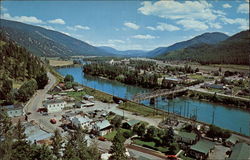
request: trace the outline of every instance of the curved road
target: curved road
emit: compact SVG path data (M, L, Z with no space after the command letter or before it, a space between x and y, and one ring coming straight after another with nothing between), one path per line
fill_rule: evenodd
M33 96L27 103L24 107L24 112L26 113L30 112L32 114L28 115L28 121L32 121L33 120L38 124L40 128L48 132L54 132L55 128L56 129L49 121L50 119L46 116L41 115L38 111L37 113L37 109L42 107L43 106L42 103L45 98L46 93L53 87L56 82L56 77L49 72L47 74L49 79L48 84L41 90L37 90L37 91Z

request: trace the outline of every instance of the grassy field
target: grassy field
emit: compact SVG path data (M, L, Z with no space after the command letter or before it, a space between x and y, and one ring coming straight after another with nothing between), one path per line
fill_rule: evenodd
M19 89L24 82L17 81L13 81L13 88L18 89Z
M50 59L49 62L50 65L54 67L57 66L57 67L62 66L72 65L73 63L73 61L71 60L60 60Z
M117 132L117 130L114 130L105 135L104 136L107 140L112 141L115 136ZM120 130L122 134L125 132L132 132L132 131L127 129L121 128Z
M166 147L156 146L155 142L150 142L144 141L137 139L136 138L133 142L133 143L141 146L146 147L153 149L154 147L154 149L159 151L162 152L167 152L168 150L168 148Z
M156 111L152 108L146 107L142 105L130 102L126 102L121 104L117 107L119 108L127 111L133 112L140 115L148 117L146 116L157 116L156 113Z

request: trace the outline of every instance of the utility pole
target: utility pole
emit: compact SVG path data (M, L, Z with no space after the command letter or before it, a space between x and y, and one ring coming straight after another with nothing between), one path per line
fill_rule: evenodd
M214 125L215 113L214 109L213 111L212 120L212 124Z

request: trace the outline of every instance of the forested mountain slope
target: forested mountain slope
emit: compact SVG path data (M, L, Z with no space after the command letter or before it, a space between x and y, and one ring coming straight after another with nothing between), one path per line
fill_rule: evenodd
M157 58L165 60L187 60L196 61L205 64L210 63L237 64L242 64L246 65L249 64L250 44L250 32L248 29L247 31L243 31L234 35L223 41L217 44L212 45L204 44L197 45L188 47L187 48L175 51L165 54L158 56Z
M97 47L95 47L84 42L57 31L50 30L40 27L26 24L18 22L0 19L1 28L0 29L3 33L6 36L20 45L24 47L36 55L53 57L54 56L68 56L81 55L102 56L109 56L113 55L102 50Z

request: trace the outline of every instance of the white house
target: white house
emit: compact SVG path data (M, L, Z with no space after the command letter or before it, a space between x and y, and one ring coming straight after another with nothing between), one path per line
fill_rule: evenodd
M48 113L60 112L65 107L66 103L64 100L60 99L50 99L52 100L48 100L44 101L44 106L47 110Z
M94 126L93 127L94 132L101 136L103 136L109 132L110 132L112 127L109 121L108 120L104 120L102 121L96 122Z
M69 118L71 119L71 123L76 127L82 127L83 129L87 129L89 132L91 129L91 124L90 124L92 121L93 120L86 116L85 117L78 115L74 117Z

